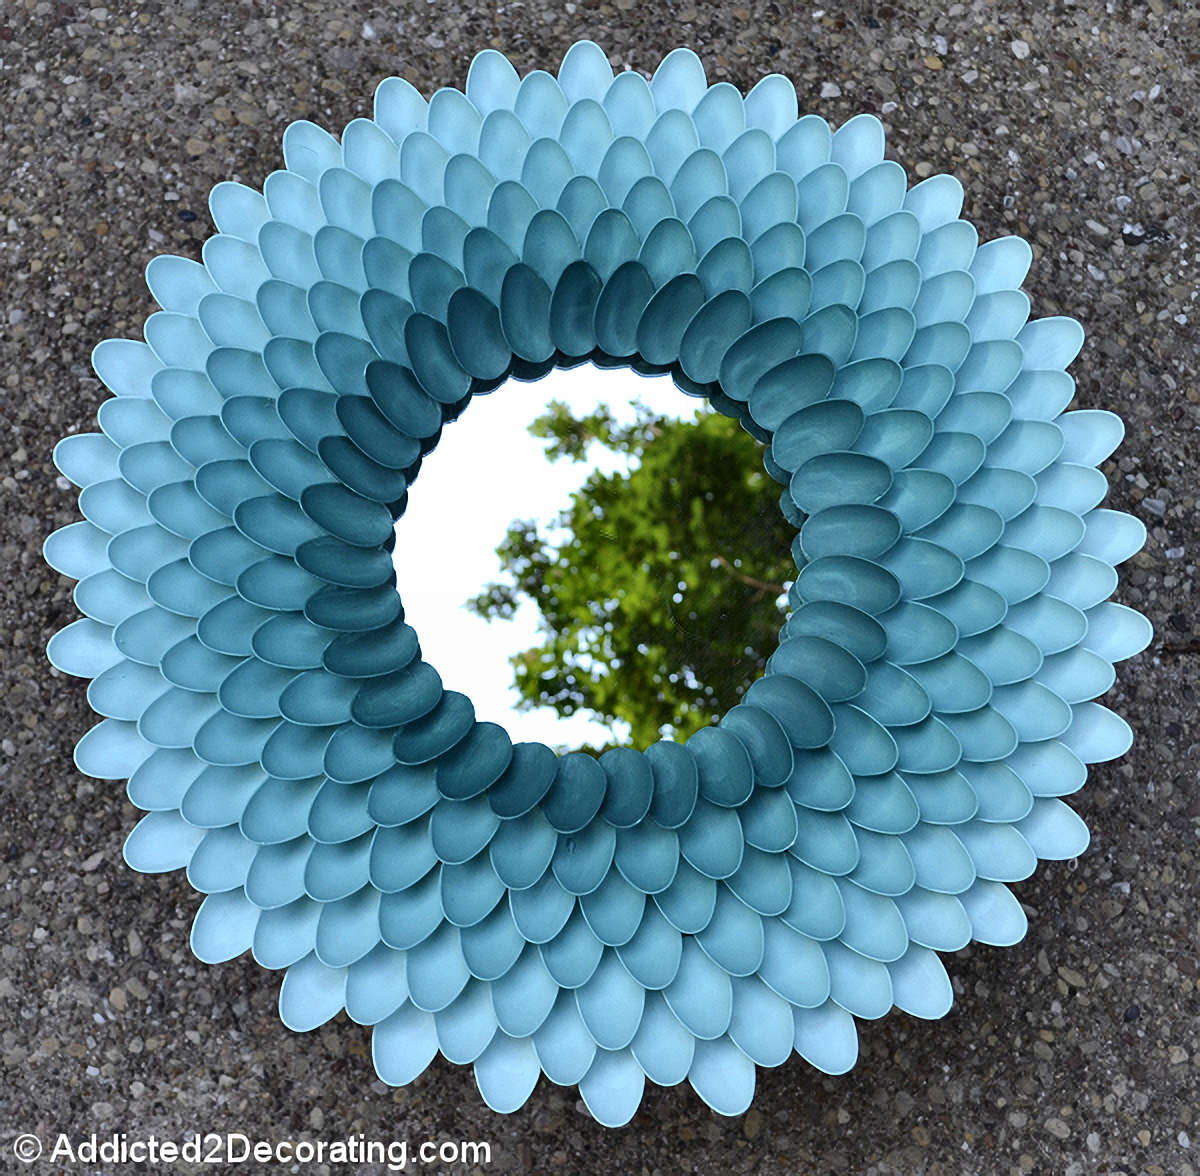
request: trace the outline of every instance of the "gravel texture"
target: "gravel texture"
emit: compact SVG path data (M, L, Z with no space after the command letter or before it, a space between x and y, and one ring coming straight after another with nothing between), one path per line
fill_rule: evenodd
M496 10L405 0L394 6L177 0L88 8L85 3L9 0L0 9L0 436L0 644L0 1011L0 1171L18 1170L9 1149L16 1132L182 1137L196 1130L241 1130L252 1138L489 1140L493 1172L1114 1173L1191 1176L1200 1164L1200 1021L1196 951L1200 930L1196 562L1200 347L1196 280L1200 8L1157 0L852 4L841 10L773 3L517 2ZM754 1108L737 1120L716 1118L687 1087L651 1091L628 1129L606 1132L581 1113L576 1093L543 1083L520 1114L500 1118L481 1105L469 1071L437 1063L413 1086L392 1092L373 1079L368 1031L342 1018L303 1038L281 1027L275 1009L278 980L246 958L215 968L194 961L186 940L197 899L181 876L138 877L121 864L121 842L137 816L120 786L77 775L70 748L92 722L81 684L53 673L42 656L47 636L74 617L70 584L40 562L42 536L76 517L74 497L49 461L54 440L91 424L103 391L87 364L95 340L136 335L151 307L141 270L158 251L195 257L209 232L206 191L225 177L257 185L280 163L280 133L303 116L335 130L367 112L378 80L400 72L425 91L462 83L472 54L493 45L524 69L556 66L568 44L582 35L602 43L616 66L650 71L674 44L694 46L716 79L747 88L771 70L794 78L804 107L839 122L862 110L882 115L891 153L916 177L951 170L967 187L966 213L986 239L1015 232L1032 241L1034 315L1073 314L1090 336L1075 366L1079 405L1121 412L1129 434L1109 473L1112 505L1143 517L1151 538L1126 570L1118 598L1148 613L1157 630L1152 649L1125 667L1108 703L1133 722L1139 741L1123 761L1098 769L1074 803L1093 830L1093 845L1077 863L1047 864L1017 891L1032 917L1029 937L1012 950L966 949L949 962L958 1000L944 1022L920 1023L898 1013L862 1029L863 1057L849 1077L824 1078L799 1060L761 1074Z

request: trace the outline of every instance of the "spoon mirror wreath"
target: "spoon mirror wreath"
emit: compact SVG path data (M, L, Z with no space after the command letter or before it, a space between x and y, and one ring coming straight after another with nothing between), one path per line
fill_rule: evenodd
M354 119L339 140L307 121L288 126L281 169L262 188L217 184L202 262L156 256L146 277L161 310L145 322L145 339L101 342L93 366L114 396L99 407L99 432L67 437L54 452L85 517L47 539L46 560L77 583L78 619L50 641L51 662L91 681L87 698L103 718L76 747L81 772L128 782L129 799L147 812L125 845L138 871L183 870L202 894L191 946L208 963L246 953L283 974L281 1018L303 1032L344 1011L373 1030L374 1067L387 1084L411 1082L437 1054L473 1067L483 1098L499 1112L520 1108L541 1076L578 1089L600 1123L627 1123L651 1082L690 1085L718 1112L737 1115L751 1103L757 1066L780 1066L794 1051L827 1074L855 1065L857 1018L944 1015L953 991L937 952L1020 940L1027 918L1007 885L1087 847L1087 827L1061 798L1084 785L1088 765L1126 752L1130 728L1095 700L1151 635L1144 617L1111 601L1118 565L1142 547L1143 525L1100 506L1108 486L1098 467L1122 439L1122 421L1106 411L1068 411L1082 329L1066 317L1028 321L1029 245L1014 236L979 245L958 181L942 174L910 188L872 116L839 127L799 111L791 82L771 74L744 96L679 48L647 80L580 41L557 71L519 74L494 50L475 57L464 86L425 98L400 77L381 83L372 119ZM437 572L437 551L394 552L396 518L420 505L420 465L474 396L584 358L666 374L757 437L796 534L790 610L765 673L719 721L688 738L593 756L513 741L425 662L395 586L394 555Z

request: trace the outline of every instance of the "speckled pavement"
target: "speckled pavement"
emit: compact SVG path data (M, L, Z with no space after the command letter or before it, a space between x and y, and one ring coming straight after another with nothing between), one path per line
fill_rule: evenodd
M777 3L512 3L497 10L408 1L394 6L177 0L101 6L10 0L0 6L0 567L0 1061L0 1171L124 1171L119 1165L16 1164L10 1142L19 1133L184 1138L196 1131L240 1131L252 1139L482 1140L492 1144L491 1172L997 1174L1193 1176L1200 1159L1200 842L1200 737L1195 719L1200 640L1197 598L1200 339L1197 332L1200 8L1167 2L866 3L828 10ZM92 722L82 684L51 671L42 654L49 634L74 617L70 584L40 562L42 536L76 517L74 497L49 460L58 437L91 424L104 391L87 366L91 345L105 336L136 336L152 305L141 272L158 251L196 257L208 233L207 189L227 177L258 185L280 162L280 135L289 120L308 117L334 131L367 112L378 80L400 72L425 92L462 83L472 54L493 45L524 69L556 66L568 44L585 35L603 44L616 67L650 71L676 43L696 48L715 79L747 88L768 71L793 77L805 108L839 122L863 110L882 116L890 151L916 178L951 170L967 187L965 213L985 239L1016 232L1034 244L1033 315L1073 314L1090 337L1074 367L1080 407L1109 407L1125 416L1128 438L1110 463L1110 505L1143 518L1151 538L1125 571L1118 597L1155 622L1152 648L1125 666L1108 703L1132 722L1139 738L1128 757L1097 770L1073 803L1092 827L1093 845L1077 863L1047 863L1016 891L1030 913L1030 936L1014 949L969 948L948 961L958 999L945 1021L924 1024L899 1013L862 1028L863 1057L848 1077L822 1077L800 1060L761 1074L754 1108L737 1120L715 1117L686 1086L650 1091L630 1127L606 1132L583 1114L576 1093L543 1082L522 1112L501 1118L482 1106L469 1071L437 1063L413 1086L392 1092L373 1078L367 1030L342 1018L303 1038L282 1028L276 1013L278 978L246 959L208 968L191 957L186 936L198 899L181 876L137 877L121 863L121 842L137 816L120 786L79 776L70 749ZM349 1165L241 1166L229 1171L349 1172Z

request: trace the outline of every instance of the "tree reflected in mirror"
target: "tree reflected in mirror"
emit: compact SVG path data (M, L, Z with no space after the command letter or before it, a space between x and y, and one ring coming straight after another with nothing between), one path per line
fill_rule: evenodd
M533 601L540 613L539 642L511 657L521 709L548 705L563 716L591 710L602 721L628 723L633 747L642 748L662 737L683 738L731 709L762 671L785 617L786 589L796 572L789 551L795 532L779 511L779 488L762 468L761 445L728 418L703 409L687 419L673 419L639 405L635 420L622 422L605 404L579 415L556 399L529 429L545 442L548 461L584 462L595 445L628 460L618 473L593 471L550 525L530 519L515 520L498 550L503 575L469 602L470 610L487 619L510 618L524 598Z

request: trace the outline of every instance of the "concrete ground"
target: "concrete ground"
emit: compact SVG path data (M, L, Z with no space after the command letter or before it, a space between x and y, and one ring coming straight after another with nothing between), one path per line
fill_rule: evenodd
M528 0L491 9L441 3L113 1L108 9L64 0L8 0L0 9L0 706L0 1147L11 1172L10 1140L20 1132L179 1137L198 1131L240 1131L252 1138L489 1140L493 1172L1103 1174L1191 1176L1200 1161L1200 1007L1197 971L1200 803L1195 693L1200 646L1196 593L1200 400L1196 291L1200 8L1167 0L933 3L929 0L820 4ZM42 655L47 636L74 617L69 583L40 562L42 536L76 517L74 497L56 477L49 450L65 432L90 427L103 393L87 364L95 340L136 335L151 306L141 271L159 251L195 256L211 229L205 195L222 178L258 185L280 162L280 133L291 119L307 117L335 130L368 111L376 82L398 72L425 91L463 83L470 56L487 45L503 49L521 69L556 66L568 44L585 35L602 43L615 65L649 72L676 43L694 46L717 79L748 89L765 72L793 77L805 107L839 122L862 110L883 116L892 153L914 175L957 173L982 240L1016 231L1034 243L1034 315L1073 314L1090 334L1075 368L1080 404L1122 413L1128 439L1109 466L1111 504L1148 522L1150 542L1125 570L1118 598L1148 613L1157 630L1152 648L1126 667L1108 700L1138 731L1133 752L1098 771L1073 803L1092 827L1093 845L1076 864L1047 864L1016 890L1030 912L1030 936L1011 950L967 949L948 962L959 996L944 1022L923 1024L898 1013L862 1029L863 1058L848 1077L823 1078L798 1059L761 1075L753 1109L738 1120L715 1117L687 1087L651 1091L630 1127L606 1132L580 1112L576 1093L543 1082L522 1112L501 1118L482 1106L469 1071L437 1063L413 1087L392 1091L373 1079L368 1031L342 1018L305 1037L285 1031L276 1018L277 979L247 959L207 968L190 956L186 934L198 900L181 876L137 877L121 863L121 842L137 816L120 787L76 774L70 749L91 722L82 684L51 673ZM42 1161L27 1170L127 1170L108 1163L64 1168Z

